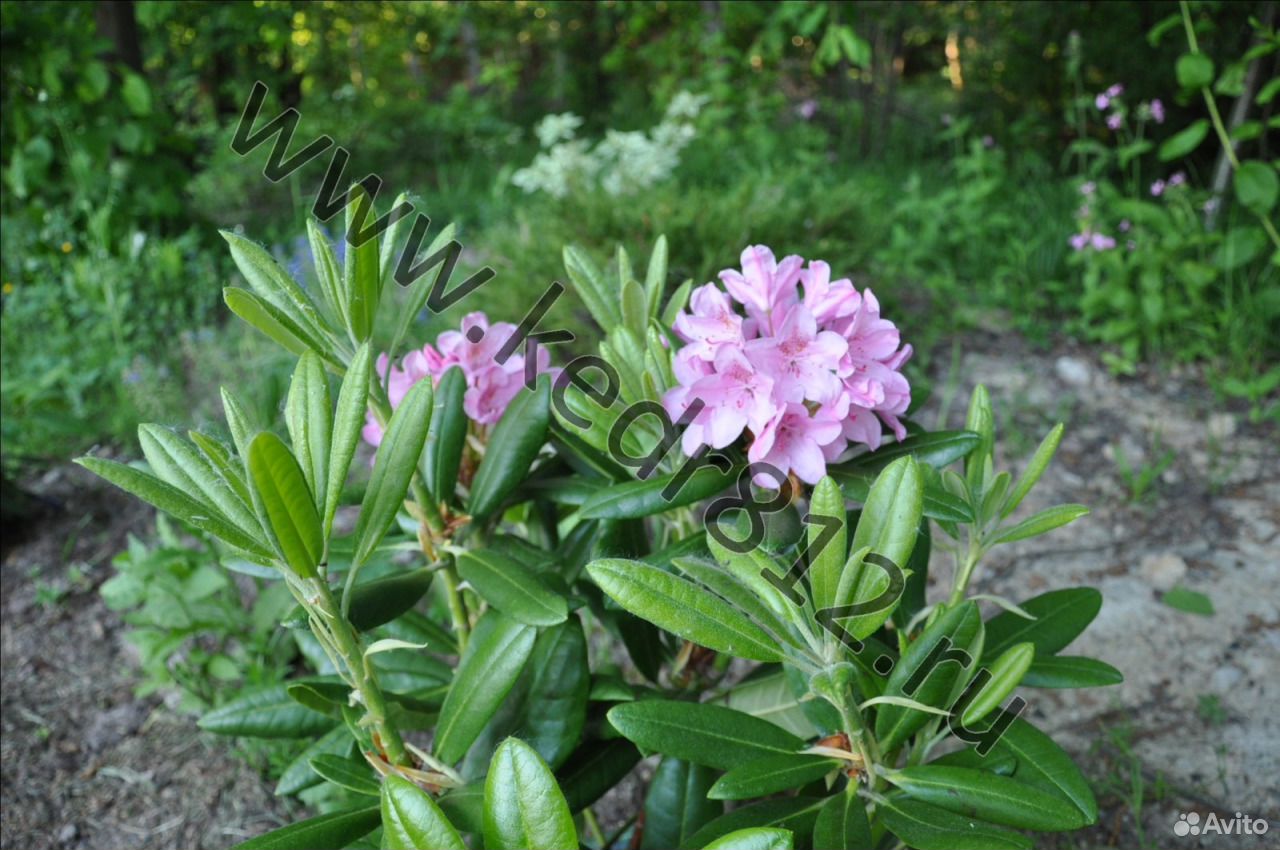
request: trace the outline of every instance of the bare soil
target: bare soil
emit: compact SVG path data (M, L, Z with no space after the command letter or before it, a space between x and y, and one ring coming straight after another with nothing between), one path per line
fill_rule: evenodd
M1097 784L1103 815L1098 827L1047 844L1064 847L1266 847L1280 831L1280 722L1272 711L1280 702L1280 436L1276 426L1249 424L1242 410L1224 411L1206 388L1211 374L1149 372L1134 378L1113 378L1085 351L1068 346L1036 350L1014 334L969 335L945 411L949 375L935 374L935 394L920 419L928 426L960 426L971 385L980 380L990 388L997 413L1002 466L1018 470L1054 421L1066 421L1067 431L1056 460L1022 511L1070 501L1090 505L1093 514L1050 535L996 549L976 578L976 589L1020 600L1050 589L1085 584L1100 587L1106 602L1095 624L1068 652L1100 657L1125 672L1125 684L1091 691L1022 690L1031 720L1056 734ZM197 730L193 718L173 712L159 698L136 700L131 655L121 640L123 626L96 594L128 532L147 533L150 511L75 467L60 467L27 486L58 505L3 561L3 668L0 847L9 848L221 848L283 822L290 806L272 796L270 782L235 753L230 743ZM1271 822L1268 836L1175 836L1180 814L1231 819L1238 812ZM1176 584L1208 595L1216 611L1211 617L1188 613L1162 603L1162 594ZM1168 461L1143 498L1135 498L1119 459L1138 470ZM606 824L637 804L640 784L632 780L601 813ZM950 574L949 559L936 553L932 569L936 595ZM67 567L83 564L84 580L68 583ZM46 601L50 586L66 592L57 602Z

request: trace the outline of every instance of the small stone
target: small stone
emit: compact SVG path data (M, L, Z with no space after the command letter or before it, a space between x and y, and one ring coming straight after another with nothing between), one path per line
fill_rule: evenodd
M1231 438L1236 432L1236 417L1229 413L1216 413L1209 416L1207 427L1209 435L1212 439L1220 442Z
M1083 386L1089 384L1091 377L1090 367L1082 359L1066 356L1062 356L1055 361L1055 371L1058 377L1066 383L1077 386Z
M1217 693L1227 693L1244 678L1244 672L1237 667L1226 665L1215 669L1211 675L1211 686L1213 691Z
M1183 558L1173 553L1151 554L1143 558L1140 567L1140 572L1143 578L1159 591L1167 591L1179 582L1187 573L1187 564Z
M68 844L74 841L78 835L78 827L73 823L67 823L59 830L57 838L60 844Z

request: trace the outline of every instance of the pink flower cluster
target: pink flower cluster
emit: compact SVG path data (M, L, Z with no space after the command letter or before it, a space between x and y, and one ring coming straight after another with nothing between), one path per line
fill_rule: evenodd
M1114 249L1116 245L1115 239L1104 234L1093 232L1087 228L1085 230L1070 237L1069 241L1073 250L1078 252L1088 249L1099 251Z
M503 363L498 363L497 354L517 328L513 324L501 322L491 325L484 312L473 312L464 317L459 331L446 331L440 334L434 347L429 344L406 355L399 366L392 365L385 353L379 356L376 365L377 374L385 381L392 409L397 408L413 384L429 377L435 385L450 367L460 367L466 379L464 410L469 418L481 424L496 423L523 386L524 356L515 352ZM378 447L383 437L383 429L370 411L361 434L367 443ZM539 372L548 370L549 355L546 349L539 347L537 368Z
M704 445L722 449L749 434L748 460L768 463L813 485L825 474L827 462L835 460L854 442L876 449L882 440L881 420L902 440L906 431L899 419L910 403L910 386L900 370L913 351L910 345L901 346L896 325L880 316L879 304L869 288L860 294L848 279L832 280L829 264L789 255L778 262L769 247L751 245L741 254L741 270L727 269L718 274L728 294L711 282L692 291L688 312L680 312L673 329L685 344L674 356L673 372L680 385L667 392L663 404L675 421L698 399L705 405L683 432L682 447L688 456ZM782 482L761 474L756 483L779 488Z

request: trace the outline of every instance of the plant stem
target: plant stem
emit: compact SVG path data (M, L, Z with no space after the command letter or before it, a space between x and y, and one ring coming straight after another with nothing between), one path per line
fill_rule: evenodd
M1233 171L1238 171L1241 165L1214 98L1208 86L1199 87L1207 106L1215 133L1223 146L1224 153ZM1180 0L1181 13L1191 53L1197 55L1201 54L1191 19L1188 3L1184 0ZM1255 212L1264 230L1276 248L1280 250L1280 234L1267 215Z
M963 563L958 570L954 581L952 593L948 601L948 607L955 606L963 600L974 569L982 554L982 548L977 536L970 534L968 552Z
M411 762L399 732L388 719L386 703L372 667L365 662L360 640L350 622L341 615L336 601L326 582L314 579L308 588L312 593L311 600L325 623L335 651L340 657L350 677L348 682L357 692L387 758L392 764L408 766Z
M455 634L457 638L459 655L465 650L470 630L470 623L461 592L457 589L460 581L451 555L446 558L445 564L440 571L443 578L447 602L449 608Z

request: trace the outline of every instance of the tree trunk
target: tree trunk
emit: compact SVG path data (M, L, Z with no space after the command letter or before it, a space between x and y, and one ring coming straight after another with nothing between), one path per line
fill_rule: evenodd
M144 69L133 0L100 0L95 9L95 19L99 34L111 42L113 48L107 53L108 57L122 63L134 71L141 74Z

